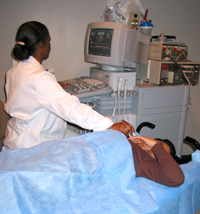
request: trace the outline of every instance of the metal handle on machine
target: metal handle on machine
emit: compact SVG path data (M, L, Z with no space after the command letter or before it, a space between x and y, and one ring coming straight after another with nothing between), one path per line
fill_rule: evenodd
M145 122L141 123L137 128L136 130L139 134L140 132L143 127L147 127L153 129L155 128L155 125L149 122Z
M194 139L188 136L187 137L186 136L184 140L190 143L195 146L196 149L200 150L200 144Z

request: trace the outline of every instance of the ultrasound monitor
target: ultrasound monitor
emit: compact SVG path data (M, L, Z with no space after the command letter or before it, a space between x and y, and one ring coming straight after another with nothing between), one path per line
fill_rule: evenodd
M113 29L102 29L96 28L98 29L91 29L89 44L89 52L88 50L89 55L93 55L100 56L110 57L111 51L111 46L113 31Z
M93 23L90 23L87 28L86 32L85 43L84 51L85 61L96 64L100 66L102 70L122 70L126 67L132 67L136 64L147 64L148 51L149 51L150 36L142 33L140 31L131 29L131 27L123 23L109 22L97 22Z

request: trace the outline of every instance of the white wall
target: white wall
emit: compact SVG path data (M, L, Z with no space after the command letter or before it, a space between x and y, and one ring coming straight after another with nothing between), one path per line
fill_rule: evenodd
M96 21L102 21L99 15L104 9L106 0L56 0L9 0L4 1L0 1L0 99L5 101L4 88L4 79L5 73L12 65L12 61L10 55L11 50L14 45L14 38L18 27L25 21L36 20L45 24L50 29L52 49L49 59L43 65L47 68L53 68L56 76L58 80L67 79L83 75L89 75L89 69L90 65L84 62L83 52L85 31L88 23ZM189 59L200 62L200 58L199 54L200 46L199 38L200 30L199 24L200 20L199 10L200 6L200 1L196 0L166 0L140 0L145 10L149 8L148 19L152 19L154 26L152 35L158 35L162 32L171 35L175 35L178 42L185 42L189 47ZM200 100L198 94L200 88L200 84L192 88L191 92L192 98L192 105L189 110L188 114L185 134L195 138L200 142L200 110L199 112Z

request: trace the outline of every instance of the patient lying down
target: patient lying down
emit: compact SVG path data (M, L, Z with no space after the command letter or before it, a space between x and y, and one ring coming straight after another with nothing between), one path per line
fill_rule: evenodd
M136 177L143 177L147 178L164 185L171 187L176 187L181 185L184 181L184 175L180 167L170 154L170 148L166 143L159 141L158 141L153 138L149 138L140 136L136 136L128 139L132 147L132 149L134 161L136 173Z

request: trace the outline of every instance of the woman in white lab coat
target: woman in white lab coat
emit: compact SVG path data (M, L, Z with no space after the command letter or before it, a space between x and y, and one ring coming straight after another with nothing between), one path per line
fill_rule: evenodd
M78 135L67 129L67 121L76 124L83 128L95 131L99 131L107 129L114 129L122 132L127 136L135 130L133 128L129 123L125 122L114 124L110 119L103 116L96 112L90 107L79 102L78 98L67 93L65 91L57 82L55 76L45 70L41 63L48 58L51 49L50 44L51 39L47 28L42 24L35 21L23 23L18 29L15 40L16 42L12 52L13 57L20 61L8 71L6 75L6 84L5 88L7 97L7 101L4 107L5 111L12 117L8 122L5 136L4 145L5 149L11 148L9 149L25 148L37 145L43 142L52 141Z

